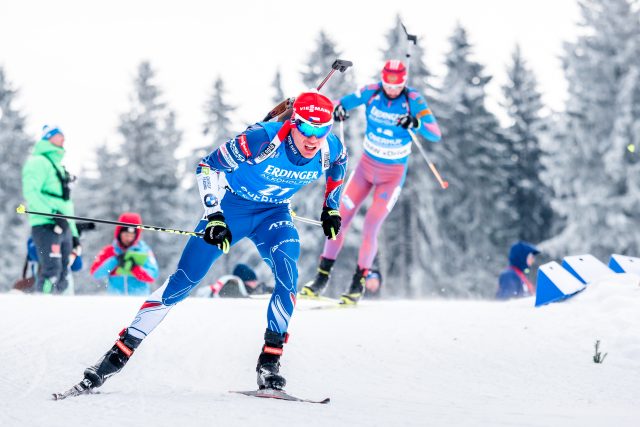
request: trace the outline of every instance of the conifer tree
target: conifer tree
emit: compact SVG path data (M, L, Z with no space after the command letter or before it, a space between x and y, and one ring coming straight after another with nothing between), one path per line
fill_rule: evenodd
M21 174L22 167L33 145L32 139L25 132L25 117L14 105L18 92L8 80L4 68L0 66L0 199L3 203L0 207L0 234L3 238L3 248L0 254L0 290L6 290L21 276L23 264L25 259L27 238L30 232L26 216L17 215L15 209L22 201Z
M271 99L275 106L287 97L284 92L282 88L282 78L281 73L279 68L278 68L274 77L273 85L274 95Z
M333 61L341 57L341 53L334 42L325 31L321 31L318 37L316 46L309 55L306 68L302 74L302 79L305 86L304 90L315 88L330 71ZM299 231L302 243L302 254L300 261L301 281L310 280L319 256L323 248L325 237L321 230L313 226L298 224ZM319 219L323 201L325 180L322 178L306 188L304 193L313 196L307 197L294 197L292 205L298 215L316 219ZM323 94L336 102L343 96L354 91L356 88L353 75L350 69L343 73L335 73L321 90ZM345 143L351 160L353 157L353 147L359 146L361 135L357 134L358 116L357 112L344 125ZM340 270L342 266L337 264L334 276L342 277ZM332 132L339 137L339 124L335 123ZM353 269L353 265L348 265L349 272ZM338 292L338 287L332 287Z
M434 199L440 222L439 227L442 233L444 247L438 253L449 284L448 290L460 294L492 294L495 288L495 272L501 268L510 243L510 237L505 227L509 217L504 215L509 209L508 188L509 161L505 157L505 138L495 117L486 107L486 85L492 78L485 73L482 65L472 59L472 48L464 28L458 25L450 39L451 47L446 57L447 70L440 92L447 95L446 104L439 106L439 116L441 128L446 140L438 149L438 157L446 166L449 188Z
M378 260L384 276L392 279L386 288L385 293L406 296L430 294L438 287L438 278L441 274L434 256L440 244L438 225L438 219L433 200L440 195L427 166L417 149L413 146L413 152L409 161L407 175L401 195L381 230L380 239L386 243L379 246ZM387 59L402 59L409 68L408 86L417 90L431 107L434 91L430 84L431 73L424 61L425 51L422 38L418 38L417 44L410 43L402 26L401 17L397 15L393 26L386 35L387 47L383 52L381 66ZM428 152L432 150L431 143L418 136L419 142ZM438 111L432 109L437 118ZM381 79L378 71L376 79Z
M582 0L580 4L582 15L580 24L583 30L575 42L565 44L564 68L569 85L569 96L565 117L560 121L564 127L556 132L566 136L561 145L549 159L550 179L555 185L556 206L566 225L563 232L546 242L544 248L553 255L562 256L572 253L590 253L605 260L612 252L635 254L640 253L640 238L630 230L635 229L640 221L640 192L638 182L640 163L637 152L631 152L627 147L637 147L640 135L640 26L637 6L630 0Z
M509 172L508 183L508 195L510 202L507 214L512 214L509 222L505 224L505 229L510 230L511 240L521 239L532 242L540 242L550 235L553 215L550 203L552 191L541 178L543 172L540 138L548 130L547 121L542 116L543 106L536 79L524 60L519 46L515 47L512 57L512 61L508 69L508 82L502 87L505 100L503 105L511 121L511 125L506 131L507 157L511 163L506 167Z
M118 129L123 141L115 155L119 161L116 170L108 176L108 184L118 197L112 202L117 212L131 211L140 213L144 222L154 225L173 227L183 227L188 224L193 224L192 212L184 212L183 196L177 175L175 151L181 143L182 135L175 125L175 115L162 99L162 92L155 82L155 73L149 62L142 62L138 68L130 110L121 115ZM143 236L154 252L163 271L173 268L185 242L184 238L166 233L156 233L148 232Z

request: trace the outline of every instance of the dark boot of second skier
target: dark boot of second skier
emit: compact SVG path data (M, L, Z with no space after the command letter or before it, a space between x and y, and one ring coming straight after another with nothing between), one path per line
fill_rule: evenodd
M330 272L335 262L335 260L328 259L320 256L320 261L315 279L305 284L300 292L300 295L311 298L315 298L319 297L327 286L330 276Z
M262 348L258 361L256 369L257 375L257 382L259 389L273 389L282 390L286 384L285 378L279 373L280 365L279 361L283 351L283 346L287 339L289 334L280 334L267 329L265 333L265 343Z
M364 296L365 290L365 278L368 273L368 269L361 269L358 265L356 268L356 272L352 278L352 282L347 292L341 295L341 299L340 303L347 305L354 305Z
M84 375L85 379L91 381L91 388L96 388L101 386L106 379L120 371L128 361L134 351L143 340L135 337L129 334L127 329L123 329L120 334L120 337L109 351L94 365L84 370Z

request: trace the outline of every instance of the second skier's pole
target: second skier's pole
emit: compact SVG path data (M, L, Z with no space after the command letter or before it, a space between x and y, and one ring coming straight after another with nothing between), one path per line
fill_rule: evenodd
M422 156L426 162L440 185L442 189L447 189L449 185L448 181L443 180L443 179L438 171L435 166L435 164L430 161L424 149L418 140L415 134L411 129L407 129L411 137L412 141L418 148Z

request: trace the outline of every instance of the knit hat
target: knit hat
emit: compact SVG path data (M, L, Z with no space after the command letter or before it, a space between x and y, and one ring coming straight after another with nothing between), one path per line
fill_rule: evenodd
M46 140L48 140L55 135L58 134L64 135L60 128L58 126L52 125L44 125L42 129L42 134L41 139Z
M244 264L237 264L234 268L232 274L239 277L244 282L257 280L256 273L248 265Z

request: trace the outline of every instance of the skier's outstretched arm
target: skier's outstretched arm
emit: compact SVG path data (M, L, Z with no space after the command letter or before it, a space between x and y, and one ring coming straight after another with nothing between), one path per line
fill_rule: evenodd
M95 258L93 263L90 268L90 274L96 279L100 279L108 277L111 272L117 268L117 255L113 246L110 244L105 246Z
M411 105L411 110L415 116L419 124L416 129L423 137L432 142L438 142L441 138L441 132L436 119L424 98L416 92L413 91L409 93L409 97Z
M365 86L361 88L357 91L344 96L340 99L339 104L347 111L358 107L364 104L369 101L376 91L379 91L381 87L379 83L377 84L372 84Z
M339 232L341 227L341 217L339 211L340 203L340 199L343 187L344 177L346 173L347 159L347 155L346 150L342 144L336 144L339 148L338 154L327 170L326 173L326 181L325 194L321 218L323 230L326 236L331 239L335 239Z
M343 188L343 183L347 165L347 156L346 149L341 145L339 154L326 171L326 183L324 201L323 207L329 207L327 208L338 210L340 205L340 199Z
M222 212L220 202L226 192L227 185L226 174L232 173L243 163L252 159L254 154L258 154L269 141L266 131L261 126L255 125L250 127L244 132L234 138L230 139L208 155L204 157L196 168L196 172L199 192L205 212L205 218L213 214Z

